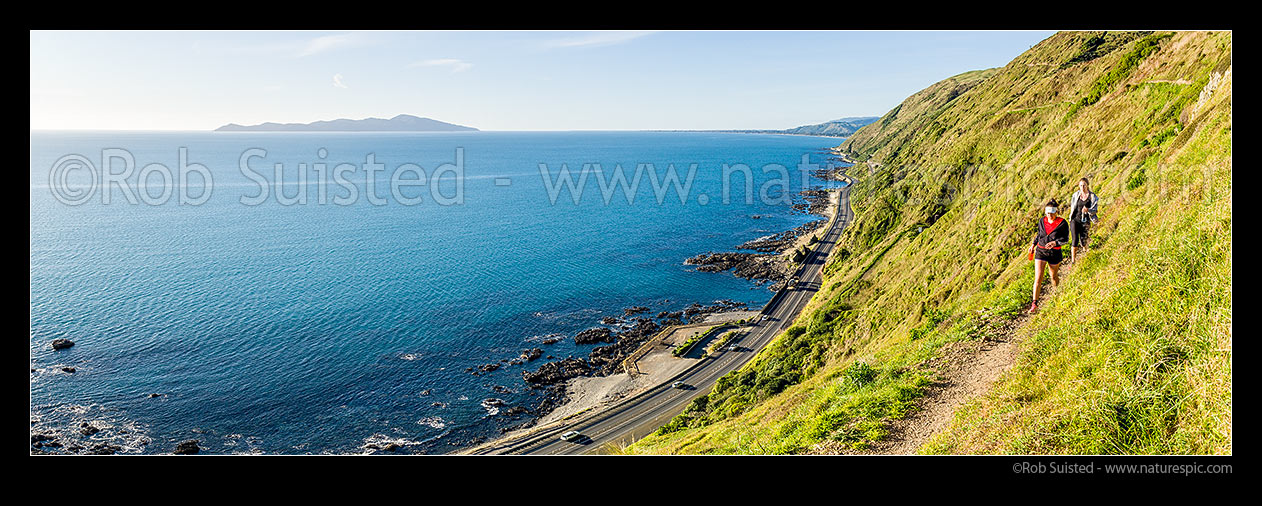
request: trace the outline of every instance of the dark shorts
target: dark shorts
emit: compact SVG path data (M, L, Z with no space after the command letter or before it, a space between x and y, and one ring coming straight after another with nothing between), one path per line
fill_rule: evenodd
M1089 222L1074 221L1071 228L1073 233L1072 244L1073 247L1085 247L1088 245L1089 235Z
M1063 256L1060 249L1053 249L1037 248L1036 246L1034 256L1035 260L1043 260L1053 265L1059 264L1062 260Z

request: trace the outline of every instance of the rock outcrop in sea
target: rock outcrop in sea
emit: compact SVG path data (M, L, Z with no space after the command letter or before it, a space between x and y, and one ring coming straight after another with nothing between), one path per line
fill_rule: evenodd
M760 285L772 282L769 288L774 291L780 289L790 274L791 265L782 258L781 254L791 248L802 237L816 232L827 224L827 220L815 220L786 231L745 242L735 248L755 251L759 253L737 252L708 252L686 259L684 265L697 265L696 272L720 272L732 270L736 276L756 281ZM819 188L813 188L799 192L803 200L791 206L794 210L819 215L825 215L831 203L830 191Z
M200 449L198 440L187 440L179 443L176 447L173 453L179 455L190 455L199 453Z
M535 371L522 371L522 377L528 383L539 385L549 385L563 382L571 378L587 374L591 368L585 359L570 357L559 361L546 363Z
M709 252L689 258L684 261L684 265L697 265L697 272L720 272L733 269L736 276L764 283L768 281L777 281L785 278L785 267L777 254L763 254L739 252Z
M574 336L574 342L579 345L586 344L591 344L599 342L613 342L615 338L611 329L604 327L595 327L580 332Z
M771 252L780 253L791 247L796 240L821 228L826 224L828 220L817 220L799 226L787 231L749 241L736 247L738 249L744 249L757 251L765 253Z

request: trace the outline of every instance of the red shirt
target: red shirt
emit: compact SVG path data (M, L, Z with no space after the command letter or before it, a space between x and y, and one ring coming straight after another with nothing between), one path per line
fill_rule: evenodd
M1059 217L1049 223L1045 217L1041 221L1046 235L1050 235L1060 224L1063 220ZM1049 249L1060 249L1059 245L1055 246Z

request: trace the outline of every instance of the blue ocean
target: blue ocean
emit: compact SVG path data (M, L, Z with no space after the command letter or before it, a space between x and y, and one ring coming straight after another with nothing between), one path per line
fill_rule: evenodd
M586 356L592 345L575 345L572 335L632 306L648 306L653 313L730 298L760 308L773 292L729 273L699 273L682 261L707 251L732 251L739 244L821 218L794 209L787 199L806 187L829 183L804 175L799 163L827 164L838 138L699 132L260 133L178 132L32 132L30 151L30 334L32 430L62 434L68 440L110 445L119 453L170 453L180 441L197 439L203 453L359 453L374 443L395 442L403 453L447 453L528 421L481 402L494 396L509 406L533 406L538 398L520 373L566 356ZM474 376L468 368L512 358L535 346L543 349L546 357ZM563 164L574 182L587 173L577 195L563 183ZM615 184L619 166L626 182L641 174L634 192ZM76 343L54 352L49 343L58 338Z

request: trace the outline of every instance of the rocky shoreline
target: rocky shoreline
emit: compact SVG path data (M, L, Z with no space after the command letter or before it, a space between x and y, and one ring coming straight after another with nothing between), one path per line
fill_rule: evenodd
M725 299L706 305L695 303L673 310L661 310L654 314L649 307L636 305L623 309L620 316L602 316L598 324L569 336L576 345L599 345L590 349L585 357L567 356L563 358L548 354L545 348L568 337L561 334L552 334L535 341L540 346L527 348L514 356L467 368L466 373L478 376L494 373L504 374L503 368L531 363L542 359L546 362L534 369L522 370L520 374L530 394L530 399L510 406L508 402L495 397L484 398L480 404L492 415L505 415L510 423L523 422L501 428L501 434L530 427L568 401L567 383L577 377L602 377L618 373L621 362L661 330L669 326L703 322L708 316L718 313L749 310L746 303ZM730 270L737 276L752 280L760 286L769 283L772 290L778 290L788 277L790 265L785 256L800 240L824 227L828 220L822 219L809 222L789 230L748 241L735 248L742 251L703 253L685 260L684 265L695 265L698 272L722 272ZM31 453L107 454L136 452L149 443L147 437L137 445L123 445L86 439L102 431L98 422L82 424L70 432L83 438L69 438L63 431L40 426L32 419ZM818 188L812 188L798 193L801 200L791 205L795 211L828 216L832 192ZM194 454L205 450L198 440L177 441L171 454ZM362 447L367 452L395 452L402 447L400 443L368 443ZM49 344L55 350L65 350L75 345L69 340L59 339ZM522 391L496 384L491 387L495 393L518 393ZM469 441L452 441L449 443L464 446L484 442L481 436ZM815 174L830 179L840 179L836 174ZM64 373L72 375L74 368L63 368ZM146 397L157 398L164 394L152 393Z
M826 225L827 220L816 220L799 226L787 231L746 242L736 247L738 249L744 249L757 251L765 253L770 252L780 253L790 248L797 239L813 232Z
M525 348L515 356L467 368L465 372L477 376L506 373L500 369L542 360L548 361L537 368L519 371L530 395L525 401L511 403L497 397L486 397L479 402L489 415L500 415L513 426L501 427L501 433L533 426L541 418L568 401L566 387L568 380L581 376L596 377L617 373L623 360L666 326L703 322L711 314L747 310L747 303L726 299L707 305L693 303L676 310L663 310L649 315L651 309L645 306L634 306L623 309L622 316L606 316L596 325L569 336L578 345L603 344L590 349L586 357L569 356L562 358L547 354L546 348L568 337L562 334L550 334L537 342L540 346ZM103 420L85 421L74 426L57 428L45 425L33 417L31 421L31 454L77 454L106 455L120 453L148 453L151 441L133 428L135 443L122 442L122 436L131 436L124 425ZM397 452L414 443L399 439L374 440L363 443L360 448L367 453ZM172 447L163 453L194 454L206 451L204 442L196 439L169 442ZM521 388L492 384L492 395L522 393ZM484 438L476 437L468 441L451 441L461 446L482 442ZM73 343L59 341L52 345L57 351L69 348ZM40 369L32 367L32 374L50 373L54 368ZM149 393L146 398L161 398L165 394ZM445 407L446 403L435 401L434 407ZM425 390L418 395L427 396L432 392Z
M538 420L568 401L567 382L573 378L607 376L618 372L622 362L661 330L669 326L703 322L711 314L748 310L747 303L725 299L709 305L693 303L676 311L661 310L652 317L637 316L651 311L647 306L635 306L624 309L621 317L606 316L600 319L601 326L594 326L576 333L572 337L576 345L607 344L592 348L586 357L567 356L558 360L555 356L547 355L548 362L532 370L523 370L520 374L535 399L524 406L507 406L502 399L488 398L482 401L483 406L500 414L521 418L516 415L530 415L530 419L520 424L501 428L499 432L504 433L533 426ZM517 365L536 360L546 353L542 348L529 348L516 357L467 368L466 372L475 375L488 374L508 365ZM558 343L565 335L555 334L542 341L545 345ZM499 392L512 391L507 387L496 385L493 390Z
M742 252L706 252L684 260L684 265L695 265L697 272L721 272L732 270L735 276L752 280L760 286L767 285L770 290L777 291L786 283L791 271L791 264L784 256L800 238L811 234L824 227L829 220L823 219L806 223L786 231L749 241L735 248L739 250L752 250L758 253ZM793 210L826 217L831 206L831 191L816 187L799 192L800 201L792 204ZM820 170L814 175L828 179L837 179L836 171Z
M521 425L501 430L506 432L530 427L547 414L568 401L567 384L571 378L605 376L615 373L623 360L659 331L667 326L701 322L710 314L747 309L745 304L722 299L709 307L694 303L678 311L661 311L653 318L638 316L648 312L649 308L642 306L626 307L621 318L608 316L601 319L600 323L611 327L593 327L579 332L573 337L577 345L609 343L592 349L586 358L571 357L547 363L532 371L522 371L522 378L533 389L540 392L542 399L529 411L535 418ZM732 270L737 276L755 281L760 286L770 283L770 289L777 290L788 280L790 266L784 255L803 237L812 234L826 226L828 218L806 223L789 230L748 241L736 248L754 252L708 252L686 259L684 265L695 265L698 272L720 272ZM816 187L799 192L800 201L792 204L793 210L826 217L830 215L832 191ZM823 170L814 175L821 178L839 180L840 170Z
M522 371L522 379L542 398L526 411L533 418L519 425L500 429L504 433L531 427L549 413L569 401L567 385L573 378L606 376L617 373L622 361L658 332L667 326L701 322L710 314L748 309L744 303L722 299L709 306L694 303L678 311L661 311L653 318L642 316L650 310L644 306L634 306L624 309L622 317L606 316L599 321L603 326L591 327L572 336L576 345L608 343L591 349L587 357L568 357L546 363L536 369ZM778 290L788 279L791 266L785 255L804 237L814 233L827 225L828 218L806 223L792 229L745 242L735 249L753 251L708 252L686 259L684 265L695 265L698 272L722 272L730 270L737 276L752 280L760 286L770 283L770 290ZM799 201L791 205L795 211L829 217L832 204L832 192L819 186L798 192ZM826 179L841 180L839 169L817 171L816 176ZM478 368L470 368L471 372L478 374Z

